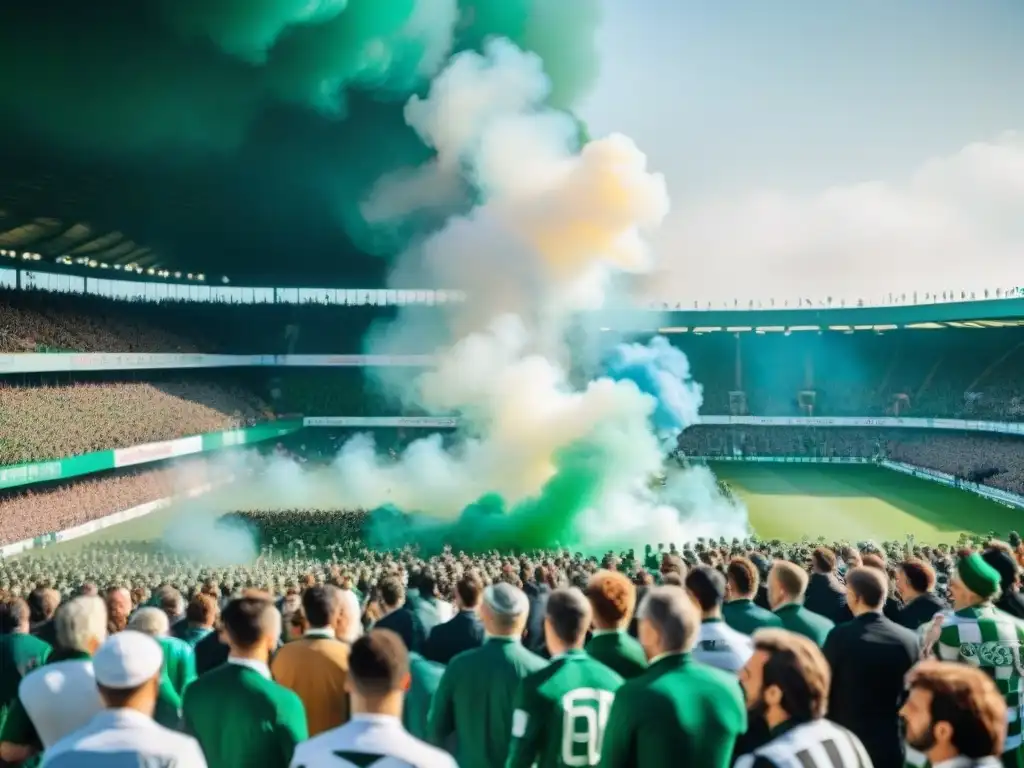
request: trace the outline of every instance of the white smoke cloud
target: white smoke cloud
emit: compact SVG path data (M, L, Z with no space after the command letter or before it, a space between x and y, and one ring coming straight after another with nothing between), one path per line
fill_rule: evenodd
M575 312L602 307L615 274L647 271L653 264L643 236L658 226L670 210L664 178L647 170L645 157L627 137L612 136L590 142L577 153L573 120L542 105L550 89L538 58L502 41L491 41L482 54L462 53L438 76L426 98L411 100L405 113L409 122L438 154L432 164L387 181L389 200L414 201L419 191L431 188L430 176L467 172L480 192L480 204L401 256L391 279L397 284L416 274L423 283L463 291L469 300L437 309L445 321L424 325L422 314L405 313L369 342L371 353L409 346L410 338L440 352L438 365L414 381L414 403L433 414L461 413L470 437L455 452L446 452L438 436L415 442L396 463L380 459L368 438L348 443L337 460L337 492L350 504L371 508L385 503L449 518L487 492L499 493L509 506L537 497L557 472L562 450L584 441L596 447L600 462L600 494L584 528L590 539L619 531L676 542L693 537L680 522L680 514L646 489L647 478L661 468L662 450L648 423L655 401L628 381L596 380L580 391L570 386L561 358L563 333ZM745 515L732 514L729 530L745 528ZM409 380L385 381L408 396ZM408 377L393 367L378 371L385 376ZM381 186L369 203L381 211Z
M645 295L667 302L715 301L784 299L881 299L890 293L943 293L1013 287L1021 283L1019 263L1024 243L1024 134L1010 132L994 140L972 144L951 156L930 160L899 183L875 181L826 189L815 195L802 196L771 189L677 211L656 237L661 270L647 282ZM696 261L702 265L698 272L687 267Z

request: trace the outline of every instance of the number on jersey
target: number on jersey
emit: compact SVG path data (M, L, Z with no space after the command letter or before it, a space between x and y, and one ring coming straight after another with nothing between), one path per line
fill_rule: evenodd
M600 761L602 739L614 696L612 692L589 688L579 688L562 697L561 704L563 714L562 733L562 763L571 768L582 768L586 766L596 766Z

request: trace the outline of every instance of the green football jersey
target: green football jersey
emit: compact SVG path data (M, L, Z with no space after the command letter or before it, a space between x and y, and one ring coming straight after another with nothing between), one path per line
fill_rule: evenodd
M549 666L524 678L518 688L512 726L512 742L506 768L577 768L599 765L604 729L616 692L623 683L623 677L581 650L573 650L555 659Z
M1022 747L1022 719L1024 715L1024 685L1024 667L1021 656L1021 647L1024 642L1024 624L988 603L943 615L939 639L932 647L932 655L939 660L963 663L982 670L991 676L1006 702L1008 714L1008 726L1004 752L1016 751Z

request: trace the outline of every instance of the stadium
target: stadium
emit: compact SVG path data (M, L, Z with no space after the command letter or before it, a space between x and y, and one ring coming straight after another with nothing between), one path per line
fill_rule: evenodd
M433 430L453 431L454 418L408 413L378 394L369 367L424 363L424 350L409 349L405 357L364 355L360 342L374 323L392 316L399 293L374 289L209 287L183 283L97 278L88 270L44 271L13 265L1 272L5 310L3 467L5 554L115 540L157 541L176 513L167 479L177 466L249 451L285 452L316 463L347 434L370 429L383 449L396 449ZM687 461L705 461L747 506L751 531L763 539L914 540L935 544L1014 528L1022 485L1017 429L1024 407L1016 383L1021 373L1024 300L1010 287L990 295L872 307L811 307L767 309L652 308L626 322L621 334L641 342L659 334L685 353L704 391L700 419L680 436L677 447ZM84 509L73 500L81 488L124 487L108 504ZM142 504L172 505L127 523L109 524ZM48 428L42 425L71 424L81 417L86 429ZM423 313L431 311L432 296L417 291ZM61 519L26 513L49 507ZM178 290L197 299L166 298Z
M947 260L946 239L1008 258L981 230L1004 212L987 184L1012 192L1019 230L1019 135L963 150L982 169L958 178L936 161L906 185L925 200L908 206L883 184L829 192L817 210L843 234L834 247L782 197L754 198L750 233L729 241L716 202L692 218L671 208L667 177L633 137L592 131L585 106L598 78L599 1L473 0L194 0L84 4L59 1L2 9L0 58L25 76L17 88L0 85L0 619L0 765L105 765L113 752L142 764L226 768L400 765L487 768L855 766L960 765L952 751L1021 768L1024 690L1021 514L1024 495L1024 285ZM758 296L718 285L675 296L687 273L753 266L754 243L781 263ZM890 253L923 218L937 268L850 269L864 243ZM989 729L967 748L964 720L936 709L943 694ZM930 685L929 733L914 735L914 688ZM656 238L674 226L679 249ZM948 214L972 192L962 218Z

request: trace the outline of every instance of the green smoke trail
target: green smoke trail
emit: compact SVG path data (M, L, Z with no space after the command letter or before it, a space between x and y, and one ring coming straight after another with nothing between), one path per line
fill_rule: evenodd
M371 545L386 550L415 544L424 553L439 553L446 544L454 549L477 553L491 551L522 551L560 546L576 549L580 547L579 518L603 496L608 457L605 448L596 440L582 440L564 449L555 458L556 474L543 488L536 498L529 499L509 509L505 501L495 494L486 495L465 509L455 521L442 521L413 512L403 517L400 510L389 508L376 511L370 519L366 537Z

